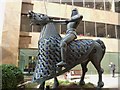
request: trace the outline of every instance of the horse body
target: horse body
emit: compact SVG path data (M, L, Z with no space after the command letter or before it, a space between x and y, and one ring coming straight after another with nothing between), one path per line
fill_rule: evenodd
M105 47L104 43L100 40L89 40L85 39L81 40L77 40L73 41L68 45L67 50L68 54L67 52L66 57L67 55L66 59L67 59L66 61L68 65L63 69L63 71L61 67L57 67L56 64L61 61L60 48L60 42L62 38L61 37L58 32L57 32L53 23L49 23L43 27L40 38L38 45L39 50L38 59L34 74L33 79L33 81L36 81L42 85L42 89L44 85L46 80L53 78L55 78L55 82L56 80L58 82L56 78L58 76L73 68L75 66L79 64L81 64L83 72L80 83L81 85L84 84L84 78L85 74L87 71L87 65L89 61L91 61L97 70L99 75L99 79L98 84L99 87L101 87L105 84L102 81L102 77L103 69L101 67L100 63L104 55L105 51Z

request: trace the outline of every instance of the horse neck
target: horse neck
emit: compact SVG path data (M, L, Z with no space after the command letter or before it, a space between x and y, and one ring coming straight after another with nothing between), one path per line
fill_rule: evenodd
M56 29L54 24L53 23L49 23L44 26L43 27L40 35L40 39L43 39L51 37L51 36L56 37L60 37L60 36L57 30Z

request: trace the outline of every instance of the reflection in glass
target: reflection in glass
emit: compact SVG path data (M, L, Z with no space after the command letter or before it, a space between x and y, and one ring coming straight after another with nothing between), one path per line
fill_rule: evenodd
M105 10L110 11L111 9L111 2L110 4L109 0L105 0Z
M119 2L115 2L115 12L116 12L120 13L120 0Z
M116 38L115 31L115 25L108 24L107 27L107 37L114 38Z
M74 5L76 6L83 7L83 0L74 0Z
M96 23L96 25L97 37L105 37L106 36L105 29L105 24L101 23Z
M58 3L60 3L60 0L47 0L47 2Z
M77 28L76 30L77 34L78 35L83 36L84 34L84 21L80 22L80 23Z
M61 34L66 34L67 26L63 24L61 26Z
M120 40L120 25L118 25L117 28L117 36Z
M62 1L61 4L73 5L72 4L72 0L60 0Z
M85 27L86 31L85 29L86 33L85 35L88 36L95 36L95 23L93 22L85 22Z
M61 27L60 29L60 24L55 24L55 27L59 34L60 32L61 34L61 29L60 31Z
M104 10L104 4L103 0L98 0L100 1L96 0L95 3L95 9Z
M90 8L94 8L94 0L85 0L85 7Z

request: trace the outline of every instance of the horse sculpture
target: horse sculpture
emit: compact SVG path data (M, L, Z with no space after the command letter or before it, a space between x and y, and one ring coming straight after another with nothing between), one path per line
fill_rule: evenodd
M54 87L56 88L59 84L58 79L57 81L57 76L58 76L68 71L74 67L75 66L79 64L81 64L82 68L82 74L81 79L79 83L80 85L84 85L85 84L84 80L85 74L87 71L87 63L91 61L94 66L97 70L99 77L98 83L98 87L100 87L100 88L104 86L104 84L102 80L102 74L104 71L101 67L101 61L105 53L105 50L106 48L103 42L104 41L99 40L83 39L81 39L73 41L68 45L67 50L68 54L67 52L66 62L68 65L63 69L62 67L58 67L56 64L61 60L60 46L60 42L62 38L58 32L57 31L55 27L55 23L53 22L49 22L45 23L43 18L40 16L43 15L43 17L46 17L46 15L42 14L35 13L31 11L28 14L30 19L31 19L32 24L40 25L42 23L44 23L43 27L41 33L38 43L38 49L39 53L38 56L38 60L36 64L36 66L33 77L33 82L38 82L40 85L40 89L44 90L45 81L49 79L54 78Z

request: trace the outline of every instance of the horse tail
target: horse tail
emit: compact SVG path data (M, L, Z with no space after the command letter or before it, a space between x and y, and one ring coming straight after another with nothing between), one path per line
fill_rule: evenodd
M103 41L99 39L95 41L98 43L99 43L103 50L103 56L105 54L106 48L106 47Z

